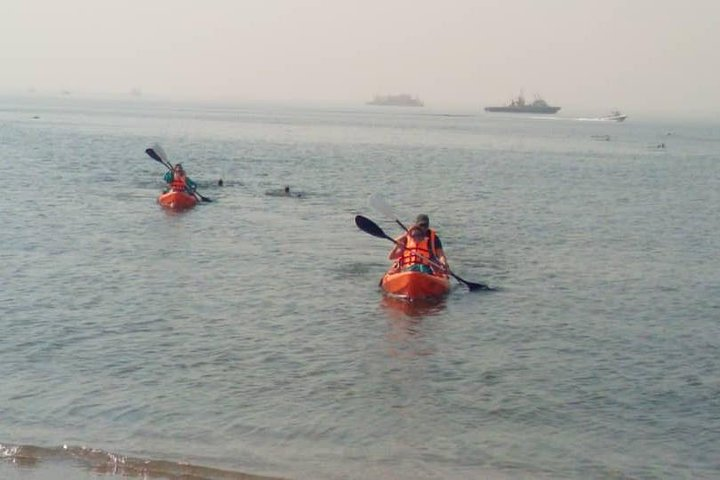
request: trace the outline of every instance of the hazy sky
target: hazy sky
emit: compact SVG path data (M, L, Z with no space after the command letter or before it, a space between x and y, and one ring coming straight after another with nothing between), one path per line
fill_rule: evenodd
M2 0L0 15L0 92L26 92L33 88L39 94L56 94L65 89L76 95L103 93L125 94L138 87L147 96L217 100L284 100L363 103L377 93L407 93L419 95L429 107L457 106L471 108L503 103L523 89L528 98L540 93L549 103L563 106L564 111L620 108L628 113L646 111L720 112L720 0L709 0L313 0Z

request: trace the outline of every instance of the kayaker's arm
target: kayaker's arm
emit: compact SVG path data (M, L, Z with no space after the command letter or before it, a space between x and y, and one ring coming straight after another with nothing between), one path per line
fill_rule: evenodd
M434 251L435 249L437 261L446 269L444 270L450 270L449 265L445 254L443 248L440 238L436 234L435 238Z
M436 251L437 253L437 259L439 263L443 266L446 271L449 270L449 265L447 261L447 259L442 248L441 248Z
M395 246L388 256L388 259L393 260L398 258L402 256L402 253L405 248L406 240L406 235L403 235L395 239L396 244Z

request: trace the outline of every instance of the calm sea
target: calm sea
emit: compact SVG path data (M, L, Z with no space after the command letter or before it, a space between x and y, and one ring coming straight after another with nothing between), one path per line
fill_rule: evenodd
M0 165L3 199L0 215L0 479L93 479L111 474L155 478L249 478L246 474L293 479L469 479L718 479L720 466L720 123L632 117L620 124L564 116L536 117L379 107L210 106L157 103L0 98ZM377 287L391 243L362 233L352 222L357 213L373 219L391 236L401 232L391 219L368 207L368 196L381 193L404 223L425 212L440 235L454 271L466 280L491 284L497 291L471 293L459 282L442 303L411 305L385 299ZM182 162L202 194L214 200L183 214L168 214L156 204L164 168L143 153L154 141L163 145L171 162ZM275 196L286 184L301 197Z

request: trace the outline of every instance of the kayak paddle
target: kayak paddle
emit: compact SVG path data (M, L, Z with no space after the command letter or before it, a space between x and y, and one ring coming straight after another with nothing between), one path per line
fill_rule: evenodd
M156 148L157 150L160 146L156 144L154 147L148 148L145 151L150 157L162 164L170 170L172 170L172 165L168 163L165 162L162 157L158 154Z
M388 239L397 245L396 240L389 236L373 221L361 215L357 215L355 218L355 222L358 228L375 237ZM488 285L466 281L454 273L451 269L447 268L447 272L457 280L468 287L469 291L486 290L493 290ZM445 267L434 261L432 259L428 259L433 263L442 267L445 268ZM400 220L395 219L398 224Z
M173 166L167 159L167 155L164 150L159 144L155 143L149 148L145 150L146 154L166 167L171 171L173 170ZM191 192L205 202L212 202L213 200L209 198L202 195L196 191Z

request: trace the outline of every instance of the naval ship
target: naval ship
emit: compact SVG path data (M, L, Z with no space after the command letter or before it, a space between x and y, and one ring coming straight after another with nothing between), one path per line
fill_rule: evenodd
M560 110L561 107L551 106L538 96L532 103L526 103L525 99L521 93L517 98L511 100L511 101L508 105L495 107L485 107L485 111L490 112L528 113L553 114Z

